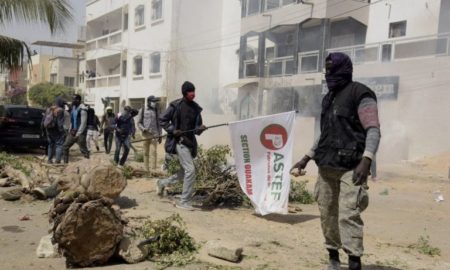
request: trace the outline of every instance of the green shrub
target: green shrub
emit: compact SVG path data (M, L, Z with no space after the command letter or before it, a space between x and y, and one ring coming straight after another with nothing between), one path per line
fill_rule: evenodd
M185 224L181 217L176 213L168 218L154 221L146 221L139 230L142 237L146 239L157 237L160 239L149 244L149 259L157 262L161 267L178 266L182 266L191 262L194 258L193 254L198 249L194 241L185 228Z
M289 201L291 202L295 202L303 204L311 204L315 201L312 193L307 190L306 187L307 181L295 181L291 180L291 187L289 195Z
M59 96L63 98L66 101L70 101L72 98L72 96L75 92L73 88L70 88L63 85L44 82L45 83L40 83L33 86L29 89L29 99L35 103L45 108L46 108L54 104L55 98Z

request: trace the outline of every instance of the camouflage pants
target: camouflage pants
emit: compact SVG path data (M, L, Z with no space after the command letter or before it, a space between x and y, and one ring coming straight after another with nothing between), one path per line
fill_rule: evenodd
M319 206L323 234L325 238L325 245L327 249L337 250L343 248L348 255L359 256L363 256L363 229L364 223L359 215L368 207L368 200L367 185L359 186L355 186L352 181L353 171L342 171L326 168L319 168L319 176L315 188L314 194Z

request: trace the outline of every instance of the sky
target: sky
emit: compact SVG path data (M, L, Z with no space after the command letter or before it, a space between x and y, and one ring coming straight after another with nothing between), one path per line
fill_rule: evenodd
M39 24L27 24L15 21L5 25L0 25L0 35L4 35L22 40L30 44L39 40L47 40L63 42L77 42L78 26L84 25L85 15L85 0L69 0L70 3L73 9L73 21L67 24L65 32L59 32L52 36L49 30L45 25ZM52 54L52 49L46 47L34 46L31 48L40 53ZM53 49L53 55L71 55L71 50L67 49Z

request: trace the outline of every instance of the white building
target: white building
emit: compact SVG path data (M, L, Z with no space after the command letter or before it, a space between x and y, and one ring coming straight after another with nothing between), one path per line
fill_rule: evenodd
M49 82L56 84L61 84L68 87L74 88L78 87L77 80L79 76L78 69L79 63L79 59L71 57L58 56L49 59Z
M91 0L86 2L86 28L87 42L85 71L86 99L94 103L97 113L104 110L102 99L109 98L116 111L125 103L137 108L142 107L147 96L154 95L170 101L181 96L181 84L186 80L192 81L196 86L199 103L208 108L216 108L219 92L223 86L236 81L238 77L238 67L239 29L240 21L238 0L132 0L115 1L107 0ZM231 46L220 46L232 36L235 44ZM227 63L224 67L221 63Z
M308 1L284 0L243 0L241 8L242 16L240 49L238 115L241 119L297 109L296 133L300 143L296 145L296 153L305 153L311 145L317 132L321 109L320 102L326 90L323 74L323 62L328 53L337 51L346 53L352 58L354 65L354 78L370 86L378 95L383 137L379 157L385 160L411 159L450 150L449 132L450 98L448 75L450 39L450 0L423 0L411 1L405 0L367 1L312 0Z

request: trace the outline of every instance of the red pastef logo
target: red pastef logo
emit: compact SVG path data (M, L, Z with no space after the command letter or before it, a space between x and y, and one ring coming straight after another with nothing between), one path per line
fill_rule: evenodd
M288 135L286 129L282 126L278 124L271 124L263 129L260 136L260 140L263 146L270 150L278 150L282 148L286 145L288 139Z

